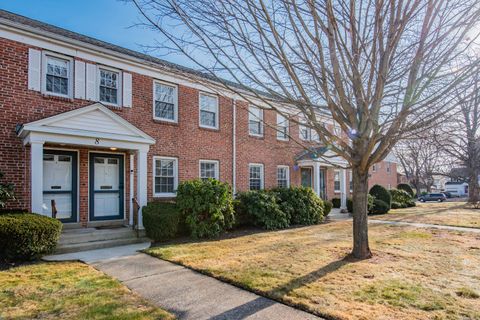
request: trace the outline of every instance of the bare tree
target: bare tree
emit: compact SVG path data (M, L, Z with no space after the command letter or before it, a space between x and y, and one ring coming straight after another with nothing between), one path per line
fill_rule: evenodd
M444 130L448 138L442 140L441 144L445 153L455 159L458 164L466 169L467 176L467 180L469 184L469 202L475 203L480 200L478 179L480 172L480 87L480 76L477 73L461 86L454 91L455 99L455 106L450 114L450 121L444 125Z
M426 188L427 192L430 192L434 182L434 175L446 175L448 171L452 166L452 158L443 152L443 147L441 142L446 136L441 134L438 128L426 131L413 137L398 142L394 149L397 160L398 159L406 177L409 182L415 189L417 194L420 194L422 186Z
M386 157L398 140L403 138L405 134L420 131L432 124L432 113L441 114L449 104L445 98L452 87L471 75L476 61L457 63L453 70L450 63L473 45L477 35L472 32L479 21L480 5L476 0L449 1L445 0L257 0L132 0L143 15L147 25L159 31L163 38L160 47L185 55L226 89L239 95L247 101L283 112L285 105L306 119L307 125L316 131L322 143L347 161L353 172L353 256L360 259L372 257L369 245L367 213L368 173L370 166ZM322 118L325 114L332 118L350 138L344 141L333 133Z

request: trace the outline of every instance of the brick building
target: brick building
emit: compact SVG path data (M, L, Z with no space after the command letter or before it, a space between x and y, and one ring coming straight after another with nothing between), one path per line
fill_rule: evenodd
M236 191L294 185L310 186L323 198L346 198L349 193L350 172L335 165L346 164L339 158L326 162L308 153L290 137L295 137L312 146L318 144L314 134L307 128L290 123L275 111L250 105L231 92L227 92L210 78L195 71L56 27L0 10L0 171L5 172L5 180L14 183L17 200L9 205L51 216L50 200L55 200L59 218L65 222L84 226L116 221L132 222L133 197L143 206L149 201L174 197L178 183L189 179L211 177L230 183ZM379 183L387 187L396 186L396 165L394 161L384 161L376 165L371 174L371 183Z

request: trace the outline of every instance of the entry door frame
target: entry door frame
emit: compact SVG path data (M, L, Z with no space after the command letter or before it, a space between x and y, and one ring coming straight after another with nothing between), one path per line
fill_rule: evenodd
M63 223L72 223L78 222L78 199L79 195L78 190L78 173L79 169L78 162L78 151L74 150L66 150L45 148L43 151L43 154L59 155L67 155L72 157L72 186L70 191L72 200L71 209L72 213L70 218L62 219L57 219ZM43 190L43 194L49 194L68 193L63 191L47 191ZM42 178L45 179L45 176ZM43 180L42 183L43 186Z
M301 184L303 187L303 179L302 170L308 170L310 173L310 188L314 189L314 168L309 166L305 166L307 167L300 167Z
M125 220L125 168L125 155L122 153L94 152L89 152L89 221ZM94 210L94 197L95 193L94 174L94 157L102 157L115 158L119 160L119 215L113 216L109 216L95 217Z

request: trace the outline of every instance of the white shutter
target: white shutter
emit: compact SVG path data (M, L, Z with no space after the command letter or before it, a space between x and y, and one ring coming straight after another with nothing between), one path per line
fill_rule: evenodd
M38 50L29 48L28 67L28 90L41 91L41 52Z
M85 62L81 61L75 60L75 69L74 73L75 79L75 98L78 99L85 99Z
M123 106L126 107L132 107L132 75L129 73L123 73Z
M86 98L87 100L96 101L97 99L97 80L96 82L97 74L97 70L96 65L88 63L87 62L86 69Z

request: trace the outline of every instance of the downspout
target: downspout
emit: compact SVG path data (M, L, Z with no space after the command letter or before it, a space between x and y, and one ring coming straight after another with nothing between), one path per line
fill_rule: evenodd
M129 225L133 227L134 222L133 217L133 213L134 205L133 207L134 189L134 154L130 152L130 165L129 170L130 168L130 173L129 180L130 178L129 184L130 188L129 189L129 197L130 195L129 204Z
M235 197L236 191L236 99L233 99L233 114L232 121L233 119L232 147L232 188L233 194Z

